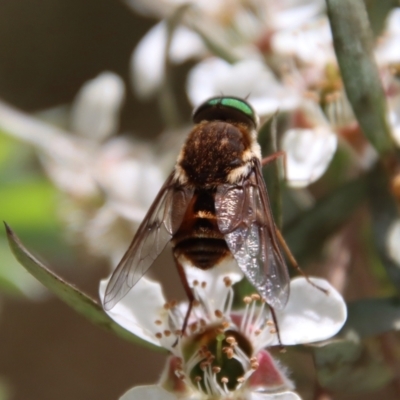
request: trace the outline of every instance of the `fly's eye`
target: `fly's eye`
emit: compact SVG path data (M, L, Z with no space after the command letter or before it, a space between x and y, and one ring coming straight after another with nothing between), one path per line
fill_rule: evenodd
M258 122L258 117L251 105L242 99L234 97L215 97L206 101L194 110L192 118L194 123L199 123L203 121L213 121L217 120L233 122L239 122L247 124L250 128L257 128Z

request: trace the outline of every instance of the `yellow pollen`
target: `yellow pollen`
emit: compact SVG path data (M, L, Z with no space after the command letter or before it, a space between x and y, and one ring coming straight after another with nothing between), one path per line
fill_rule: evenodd
M230 380L226 377L222 377L221 379L221 383L223 383L227 384L229 381Z
M221 368L216 366L215 365L212 369L213 373L218 374L221 370Z
M251 363L251 369L255 370L259 367L259 363L257 362L253 362L255 363Z
M160 320L156 320L155 323L157 325L161 325L162 323L162 321Z
M246 380L245 379L244 377L239 377L238 379L237 377L237 382L242 383Z
M199 284L200 283L196 280L193 281L193 286L198 286Z
M269 320L265 323L270 326L274 326L275 325L273 321L271 320Z
M215 316L218 318L222 318L223 316L223 312L219 310L215 310Z
M232 282L230 278L228 277L224 277L223 280L225 284L226 287L230 287L232 284Z
M162 337L162 333L159 332L155 334L156 338L161 339Z
M261 299L261 296L258 294L252 294L251 297L253 300L257 301Z
M252 301L251 297L249 296L247 296L243 298L243 302L246 304L250 304Z
M230 325L228 321L224 321L221 323L221 327L225 329L227 329Z
M203 281L201 284L201 287L204 288L207 286L207 282Z
M232 336L230 336L226 338L226 342L231 345L235 344L236 343L236 339Z
M272 334L275 334L277 332L276 329L272 328L272 330L271 328L269 332Z
M201 376L196 376L194 379L195 382L197 383L201 381L202 380Z
M171 331L169 330L164 330L164 334L167 338L168 337L171 335Z

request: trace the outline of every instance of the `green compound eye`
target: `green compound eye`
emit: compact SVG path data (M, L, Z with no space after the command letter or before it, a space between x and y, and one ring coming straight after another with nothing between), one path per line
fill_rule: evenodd
M244 113L253 119L254 117L254 112L250 105L243 100L240 99L227 97L228 98L215 98L208 101L208 104L213 105L215 105L220 104L224 106L233 108L238 110Z
M196 109L193 111L193 123L199 123L202 121L213 121L218 120L232 122L240 122L245 124L252 128L257 128L258 122L258 116L250 105L244 99L233 97L216 97L207 100Z

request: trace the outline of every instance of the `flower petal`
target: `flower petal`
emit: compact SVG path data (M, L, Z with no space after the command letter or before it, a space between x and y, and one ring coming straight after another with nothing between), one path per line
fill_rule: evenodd
M394 221L390 227L387 235L387 239L386 244L388 253L392 260L396 262L399 267L400 267L400 249L399 245L400 241L400 221L399 219L395 221Z
M120 325L140 338L155 345L170 348L176 337L164 338L157 338L156 334L170 328L168 327L168 312L164 309L165 299L163 295L161 285L144 277L142 277L136 284L133 290L130 290L127 295L118 302L110 311L106 311L111 318ZM106 287L109 279L100 281L99 295L103 302ZM156 320L161 321L156 324Z
M302 26L298 28L278 32L272 37L271 44L274 52L290 56L297 56L298 59L305 63L316 65L322 68L329 63L335 63L335 55L332 43L332 36L328 19L325 17Z
M156 385L150 385L148 386L141 386L135 387L129 390L121 397L120 396L120 400L144 400L142 399L151 400L177 400L176 396L168 392L160 386Z
M400 47L398 46L400 35L400 8L394 8L388 15L386 22L386 27L385 31L378 42L375 51L376 58L379 65L388 65L398 63L400 60Z
M111 72L103 72L94 79L85 83L77 95L72 108L71 123L72 131L82 136L99 141L117 132L119 121L119 113L125 97L125 88L123 80L117 75Z
M294 387L293 383L286 377L284 370L268 351L262 349L256 354L258 367L249 378L247 384L254 391L260 391L264 390L268 392L275 392L287 389L293 389Z
M167 27L163 20L150 29L141 40L132 54L130 63L131 77L135 93L142 98L147 98L154 94L161 84L164 78L164 67L165 49L167 41Z
M347 310L346 305L341 295L324 279L310 278L313 283L328 291L327 294L312 285L303 277L292 279L290 287L291 293L286 307L282 310L275 310L278 322L282 343L285 345L292 345L308 343L325 340L333 336L340 330L347 318ZM275 337L275 344L278 344L277 338Z
M159 88L163 81L165 73L164 69L165 65L165 51L167 44L167 26L164 20L152 27L141 40L134 51L131 58L131 75L134 89L138 96L144 98L148 98L154 94ZM179 63L183 62L194 56L200 56L205 53L205 48L201 40L197 34L185 27L179 25L174 32L172 38L169 56L172 62Z
M196 281L200 284L204 283L204 288L201 284L201 290L196 291L203 301L203 303L212 308L211 313L213 316L215 310L225 310L229 289L230 291L230 286L240 281L244 276L234 259L230 258L229 260L222 263L216 267L205 270L188 265L184 265L186 275L190 288L195 286L194 282ZM229 279L231 285L226 286L226 279Z
M302 400L300 396L294 392L288 391L284 392L278 393L264 393L252 392L250 398L250 400Z
M155 198L165 179L164 173L156 162L154 153L151 147L147 143L131 140L125 137L113 138L103 145L97 158L93 173L96 181L107 195L108 199L116 203L130 204L132 209L132 214L140 218L135 221L140 223L148 209ZM129 185L125 184L129 181Z
M312 129L290 129L284 133L281 144L282 150L286 152L287 168L287 176L288 184L293 187L304 187L314 182L321 177L328 167L337 147L337 136L331 131L324 127L319 127Z

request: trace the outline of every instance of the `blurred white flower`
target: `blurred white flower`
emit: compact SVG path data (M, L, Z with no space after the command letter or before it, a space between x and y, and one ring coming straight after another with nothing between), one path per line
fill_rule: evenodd
M187 394L184 390L183 397L181 392L172 393L163 388L161 385L151 385L147 386L140 386L131 389L122 396L119 400L140 400L144 399L157 400L177 400L183 398L187 400L205 400L210 399L210 397L200 392ZM301 400L301 397L294 392L288 391L277 393L266 393L248 390L246 394L240 391L236 394L227 393L226 395L212 395L212 399L219 400L217 399L236 400Z
M260 49L261 43L281 29L300 25L313 19L320 14L324 7L324 3L319 0L300 0L279 2L255 0L247 2L236 0L221 0L212 2L201 0L185 2L179 0L149 1L132 0L127 2L136 11L161 18L168 18L185 4L189 5L182 13L181 20L172 35L169 56L169 60L173 63L180 63L192 58L202 59L207 53L207 46L211 49L218 48L238 61L261 56ZM154 94L159 89L164 78L165 54L167 43L167 26L164 20L151 29L140 42L134 52L131 59L131 73L135 91L142 97L148 97ZM313 42L308 38L307 44Z
M400 268L400 245L399 247L400 239L400 220L395 220L390 227L388 232L386 241L387 251L392 260L396 263L399 268Z
M71 112L71 128L72 132L92 140L102 140L116 133L119 125L119 113L125 97L125 87L121 78L116 74L109 72L104 72L92 80L86 82L80 90L75 99Z
M293 187L304 187L314 182L321 177L328 167L335 153L337 146L337 136L331 129L318 104L310 100L304 102L293 116L293 123L292 128L287 130L283 135L281 141L281 148L286 154L286 178L289 185Z
M400 38L400 8L394 8L389 14L387 18L386 23L385 29L383 33L379 39L377 45L375 49L375 54L377 62L379 66L388 66L395 65L400 63L400 48L399 44Z
M38 151L46 173L55 185L64 195L59 204L59 214L66 224L69 236L77 243L82 243L96 255L108 257L114 266L122 255L165 179L165 174L160 168L163 158L158 156L149 144L132 140L127 137L112 137L118 128L119 114L124 98L125 89L121 78L110 72L105 72L85 84L76 97L70 117L70 122L73 132L66 131L23 114L4 105L0 109L0 126L8 133L35 147Z
M337 147L337 136L331 131L323 127L312 129L291 129L285 132L283 136L281 146L286 154L286 177L289 185L293 187L302 187L307 186L320 178L328 167Z
M336 64L336 59L332 43L332 36L328 19L325 17L310 22L298 27L291 27L287 29L276 32L271 39L271 45L273 53L292 57L305 64L311 64L319 68L323 68L330 63Z
M192 105L197 106L210 97L221 95L231 95L245 98L249 101L260 116L271 114L279 110L283 111L292 109L299 104L300 98L295 91L279 82L275 77L271 70L259 59L250 59L233 64L230 64L219 58L214 57L205 60L199 63L193 68L189 74L187 84L187 93Z
M276 393L292 389L292 384L286 377L284 371L263 348L280 344L276 328L268 306L257 294L243 298L243 310L232 312L233 292L232 285L242 279L243 275L233 260L215 268L205 271L185 265L188 282L196 300L184 336L181 331L188 303L166 302L159 283L142 278L128 294L111 310L107 312L116 322L140 338L170 351L172 355L168 363L160 385L177 396L183 392L186 398L202 399L211 396L218 398L256 398L254 393L264 393L266 399L275 398ZM324 280L312 278L314 283L327 290L327 294L309 284L304 277L292 280L290 287L292 293L284 310L275 310L282 345L290 345L313 342L327 339L339 331L346 319L347 313L345 304L339 293ZM100 298L103 299L108 280L103 280L100 286ZM124 396L136 396L138 392L134 390ZM122 397L128 399L138 397Z
M167 44L167 25L164 20L153 27L141 40L133 52L130 63L131 79L133 84L133 88L137 95L143 98L147 98L153 95L160 87L165 77L165 55ZM173 32L168 58L173 63L181 63L193 57L200 57L206 52L205 47L202 41L198 35L184 26L180 26Z
M398 147L399 146L400 148L400 95L399 95L394 98L390 99L388 103L389 107L389 118L388 118L391 128L392 137L393 137Z
M270 25L275 29L281 29L287 27L292 27L302 23L316 16L324 10L325 5L323 0L287 0L273 1L253 0L244 2L239 0L217 0L213 1L201 0L126 0L126 3L134 10L144 15L151 16L158 18L164 18L168 17L180 7L184 5L189 4L208 18L218 20L222 23L224 21L229 21L236 17L237 13L247 9L253 10L254 14L260 15Z

